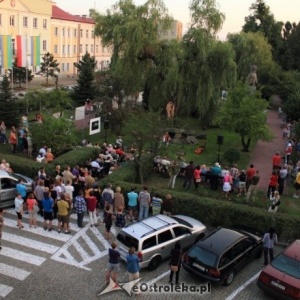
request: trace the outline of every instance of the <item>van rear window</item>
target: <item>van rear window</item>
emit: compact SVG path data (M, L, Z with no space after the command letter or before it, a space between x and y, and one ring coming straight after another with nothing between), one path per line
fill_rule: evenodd
M129 248L132 247L134 247L136 252L138 249L138 240L130 235L122 231L117 235L117 240L124 245Z

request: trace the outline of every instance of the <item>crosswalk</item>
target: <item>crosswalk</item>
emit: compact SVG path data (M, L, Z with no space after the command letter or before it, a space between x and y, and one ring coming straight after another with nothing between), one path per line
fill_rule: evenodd
M77 227L76 220L76 215L70 215L70 226L71 234L58 233L57 230L47 231L43 230L43 219L39 215L37 219L38 228L30 228L28 224L29 222L29 216L25 214L23 217L24 228L18 230L16 219L16 215L14 209L6 209L4 216L4 228L2 238L2 249L0 252L0 277L5 278L9 278L9 280L0 283L0 297L4 298L14 290L10 283L15 282L15 286L19 281L23 281L38 267L39 267L48 259L89 271L91 270L91 264L95 261L106 255L110 245L108 241L103 237L104 225L102 224L98 227L89 227L89 218L85 215L84 220L85 227L81 228ZM57 228L57 222L55 219L52 224ZM116 234L115 228L111 229L112 234ZM9 281L9 285L4 284Z

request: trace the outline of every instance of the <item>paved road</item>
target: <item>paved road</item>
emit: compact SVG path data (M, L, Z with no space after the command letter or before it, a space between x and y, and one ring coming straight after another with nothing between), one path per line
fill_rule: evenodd
M5 229L3 235L3 248L0 252L0 298L11 299L43 299L48 300L59 299L118 299L131 298L123 291L116 291L105 295L97 296L104 288L104 275L107 263L107 250L110 245L103 237L104 225L91 229L88 224L88 218L84 217L86 226L82 229L77 228L74 214L71 218L71 235L55 232L47 232L41 227L43 219L39 218L39 228L28 228L28 215L24 216L25 228L21 230L16 227L16 217L13 208L5 211ZM232 285L228 287L220 286L212 286L211 293L205 294L201 299L270 299L256 288L255 280L251 282L261 269L262 260L257 260L248 265L244 270L237 275ZM156 270L151 272L145 269L141 273L141 282L151 285L155 284L168 286L168 277L169 271L168 262L166 261ZM197 287L207 284L198 280L181 269L180 281ZM159 293L160 299L182 299L183 294L169 293ZM119 278L119 282L127 282L127 276L125 266L122 262ZM140 299L154 299L158 296L149 293L140 295ZM199 294L188 293L184 296L188 299L199 299ZM113 229L114 235L117 230ZM250 284L244 287L245 283Z

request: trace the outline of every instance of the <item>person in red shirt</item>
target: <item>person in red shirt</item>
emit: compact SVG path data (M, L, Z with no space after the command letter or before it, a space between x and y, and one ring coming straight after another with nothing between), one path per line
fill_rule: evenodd
M270 194L275 192L276 188L278 185L278 177L277 172L278 171L274 170L271 175L269 184L268 188L267 197L270 198Z
M90 226L92 227L94 226L98 226L97 219L96 211L97 199L94 195L94 192L92 191L89 192L89 197L86 198L87 204L87 209L89 214L90 220Z
M277 151L273 156L272 158L273 170L279 170L281 169L282 159L279 152Z
M248 189L251 183L252 179L256 172L256 169L255 169L253 164L252 163L248 169L247 168L246 175L246 191L248 191Z
M193 174L194 180L195 189L196 191L198 190L198 186L201 181L201 170L200 165L197 165L195 169Z

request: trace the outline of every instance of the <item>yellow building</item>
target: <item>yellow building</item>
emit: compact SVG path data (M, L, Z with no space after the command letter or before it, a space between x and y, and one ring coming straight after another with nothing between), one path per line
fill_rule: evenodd
M11 35L12 39L13 56L16 54L16 35L27 36L26 50L27 48L27 60L29 68L33 68L30 65L30 36L40 36L40 54L44 53L50 50L50 37L49 33L52 10L52 4L51 0L3 0L0 4L0 35ZM37 5L37 1L41 2Z
M175 20L173 20L169 29L162 31L164 30L161 30L159 36L161 40L171 40L175 39L179 41L180 40L182 39L183 31L183 26L182 22Z

